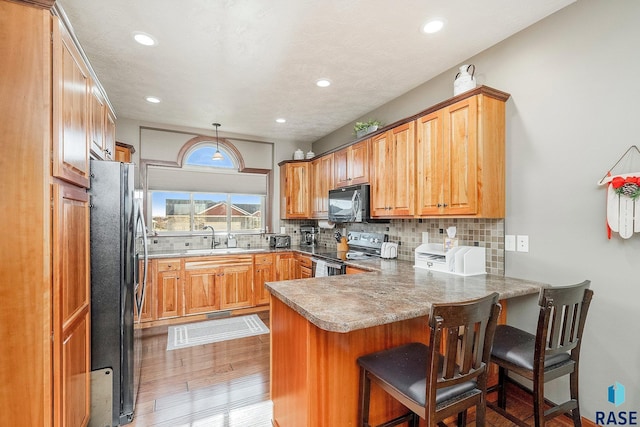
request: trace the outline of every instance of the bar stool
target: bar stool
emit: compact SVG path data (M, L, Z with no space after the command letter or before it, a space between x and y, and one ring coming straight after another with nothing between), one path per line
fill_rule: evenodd
M476 426L484 426L485 416L487 370L493 336L501 308L498 302L498 293L493 293L485 297L464 303L446 304L432 304L429 317L429 346L416 342L362 356L357 361L360 366L360 386L359 411L360 427L370 427L369 416L371 382L376 384L409 409L408 413L379 425L386 427L394 426L407 421L411 426L418 427L419 418L425 419L428 426L442 425L442 420L457 414L459 425L465 425L467 408L476 406Z
M509 371L533 381L533 402L535 427L544 426L547 421L566 412L571 412L574 426L578 427L582 425L579 407L578 390L578 373L580 351L584 326L593 292L589 289L590 280L574 285L541 289L539 299L539 312L536 336L509 325L498 325L496 329L491 357L491 361L499 366L499 374L498 385L490 388L489 393L498 390L497 404L487 403L489 407L518 425L528 427L528 424L506 411L506 392L505 388ZM544 384L549 381L570 374L570 400L561 404L546 401L552 407L545 412Z

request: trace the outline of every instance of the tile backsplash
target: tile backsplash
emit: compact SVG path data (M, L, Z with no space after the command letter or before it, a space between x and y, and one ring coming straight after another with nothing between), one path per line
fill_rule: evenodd
M422 243L422 233L427 231L430 243L443 243L446 236L446 229L451 226L456 226L456 235L459 245L472 246L478 246L486 248L486 269L489 274L504 275L504 219L445 219L406 219L392 220L388 223L380 224L336 224L337 229L341 231L342 225L347 231L363 231L389 234L389 241L399 243L397 258L414 263L414 249ZM292 235L292 245L296 246L299 242L299 229L300 225L313 223L309 221L296 221L291 220L281 222L287 229L287 233ZM320 229L318 244L329 247L337 245L334 236L335 229Z
M398 243L398 259L414 263L414 249L422 243L422 232L428 232L429 243L444 243L447 227L455 226L459 245L486 247L486 269L489 274L504 275L504 219L444 219L408 219L392 220L388 223L378 224L336 224L337 229L341 230L343 225L347 231L365 231L389 234L389 241ZM180 252L186 249L205 249L211 247L211 234L203 234L169 236L161 235L149 237L149 253L168 252ZM290 234L292 247L297 247L300 243L300 225L317 225L317 221L303 220L282 220L278 226L285 228L285 234ZM248 248L268 247L268 234L257 234L247 235L237 234L237 247ZM318 238L319 246L335 247L336 243L334 236L335 229L321 229ZM216 236L216 242L220 242L219 248L226 247L226 236Z

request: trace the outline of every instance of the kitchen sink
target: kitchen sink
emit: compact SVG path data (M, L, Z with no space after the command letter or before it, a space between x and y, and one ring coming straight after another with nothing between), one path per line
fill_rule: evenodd
M267 250L263 248L257 248L253 249L247 248L219 248L217 249L194 249L186 250L186 254L203 255L210 255L233 254L241 254L248 253L263 252Z

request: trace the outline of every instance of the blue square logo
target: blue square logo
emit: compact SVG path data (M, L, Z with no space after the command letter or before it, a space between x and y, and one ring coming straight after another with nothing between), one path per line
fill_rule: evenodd
M608 401L613 404L617 407L625 402L625 387L621 384L615 381L615 384L608 387Z

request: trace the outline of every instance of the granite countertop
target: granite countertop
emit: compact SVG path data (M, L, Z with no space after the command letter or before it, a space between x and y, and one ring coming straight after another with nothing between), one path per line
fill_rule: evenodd
M326 331L346 333L352 331L422 316L428 315L432 303L457 302L481 297L493 292L498 292L501 299L539 293L540 288L548 286L542 283L494 275L462 276L413 268L413 263L375 258L376 259L347 261L348 265L371 270L365 273L265 283L267 287L273 295L318 327Z

